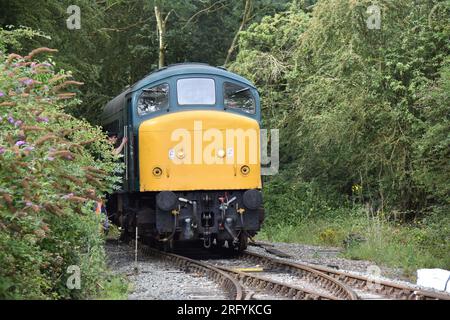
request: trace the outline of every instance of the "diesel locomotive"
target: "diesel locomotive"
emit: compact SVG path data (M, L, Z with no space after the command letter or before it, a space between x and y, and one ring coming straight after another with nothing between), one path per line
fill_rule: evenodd
M109 135L128 138L123 153L125 167L122 188L109 196L106 208L113 222L120 226L125 239L138 235L141 240L160 245L168 250L181 243L198 243L207 248L220 248L237 252L245 250L249 238L255 235L261 227L264 217L261 189L260 138L260 100L257 90L250 81L223 68L196 63L183 63L162 68L146 76L106 104L102 114L102 125Z

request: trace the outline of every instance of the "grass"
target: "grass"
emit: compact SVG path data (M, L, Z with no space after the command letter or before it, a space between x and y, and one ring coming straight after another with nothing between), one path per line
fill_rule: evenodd
M129 286L128 281L124 277L117 275L111 275L110 279L105 282L102 287L102 291L99 297L96 298L99 300L127 300L128 296Z
M122 275L118 275L114 274L109 270L107 270L107 276L105 281L102 282L100 295L95 299L102 300L128 300L128 294L131 288L131 285L127 279ZM109 230L108 234L105 236L105 240L114 240L119 238L120 232L117 226L111 224Z
M343 247L342 257L358 260L368 260L380 265L391 267L401 268L405 276L414 280L417 268L437 268L450 269L450 217L434 221L420 221L413 224L402 224L388 221L378 217L370 217L361 212L344 214L341 212L338 216L317 218L310 217L291 224L269 224L264 226L262 231L258 235L258 239L278 242L299 243L313 245ZM364 240L361 241L349 241L356 235Z

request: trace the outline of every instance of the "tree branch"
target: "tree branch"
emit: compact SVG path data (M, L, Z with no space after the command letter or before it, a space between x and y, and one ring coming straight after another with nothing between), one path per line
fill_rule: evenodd
M237 32L234 37L231 45L228 51L227 56L225 60L224 65L225 66L227 65L231 57L231 56L235 49L238 38L240 33L244 28L246 24L249 20L252 8L252 0L245 0L245 6L242 21L238 31Z
M183 27L182 29L183 29L196 17L201 14L205 12L213 12L218 10L224 7L225 6L223 3L226 1L224 0L219 0L210 6L201 10L197 12L188 19L186 23ZM212 11L208 11L217 5L219 4L221 4L223 5Z

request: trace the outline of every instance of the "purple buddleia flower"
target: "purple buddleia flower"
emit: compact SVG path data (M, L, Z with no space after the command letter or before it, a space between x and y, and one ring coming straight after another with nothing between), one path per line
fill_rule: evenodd
M0 154L1 154L5 153L6 149L4 147L0 147Z
M64 199L68 199L74 196L74 194L73 193L69 193L69 194L63 196L62 198Z
M7 118L9 123L14 124L15 122L14 118L12 116L8 116L8 118Z
M22 83L28 86L34 83L34 80L29 78L28 78L24 80L22 80Z
M27 200L26 205L28 207L30 207L34 204L32 202L28 201Z
M22 125L23 123L23 121L19 120L14 123L15 127L18 127Z
M3 97L5 95L4 92L0 91L0 97Z
M54 161L55 158L51 156L48 156L46 159L49 161Z
M33 146L29 146L27 147L23 150L30 151L31 151L35 149Z
M26 144L26 142L22 140L20 140L16 142L15 145L17 146L21 146L25 144Z
M39 115L36 119L37 122L43 122L48 123L49 119L46 117L39 117Z

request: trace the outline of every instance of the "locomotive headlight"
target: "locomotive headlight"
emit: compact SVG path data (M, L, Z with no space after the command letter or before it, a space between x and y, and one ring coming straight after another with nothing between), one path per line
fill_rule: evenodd
M224 158L225 156L225 151L223 149L219 149L217 153L217 156L220 158Z

